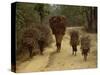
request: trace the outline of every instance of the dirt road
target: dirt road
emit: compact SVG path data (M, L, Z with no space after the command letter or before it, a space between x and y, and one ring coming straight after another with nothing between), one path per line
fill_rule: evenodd
M69 30L67 30L65 36L63 38L61 51L60 53L56 53L55 39L54 38L54 42L51 47L45 48L44 54L43 56L41 55L37 55L33 57L33 58L18 65L17 66L17 72L31 72L44 71L48 71L61 70L76 69L92 68L96 68L97 66L97 37L96 37L97 35L92 33L90 34L89 34L91 38L92 41L90 42L92 43L91 48L90 55L89 53L88 59L85 63L85 61L83 61L83 58L81 54L80 46L78 46L78 48L77 55L75 56L72 55L72 50L69 43L69 38L70 40L68 33Z

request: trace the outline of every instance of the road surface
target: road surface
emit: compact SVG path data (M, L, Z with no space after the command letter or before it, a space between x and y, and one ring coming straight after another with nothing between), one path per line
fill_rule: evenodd
M90 53L88 57L88 60L86 61L87 62L83 61L83 56L81 55L80 44L78 47L77 55L75 56L72 55L72 51L71 47L69 43L70 37L69 39L69 35L68 33L70 29L78 29L76 28L71 28L67 29L64 37L63 38L61 49L61 52L60 53L56 53L56 50L55 39L54 37L54 42L53 42L51 47L45 48L44 55L37 55L35 56L31 59L24 62L20 64L17 64L17 72L34 72L45 71L49 71L62 70L77 69L93 68L96 68L97 66L97 35L92 33L91 34L89 33L90 36L92 41L91 42L91 49Z

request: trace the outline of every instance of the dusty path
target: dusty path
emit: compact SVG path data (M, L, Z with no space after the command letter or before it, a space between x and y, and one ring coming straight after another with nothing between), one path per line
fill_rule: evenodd
M71 50L72 52L69 42L69 38L67 30L66 33L63 39L62 44L61 52L60 53L56 53L55 40L51 47L45 49L44 54L43 56L39 55L36 56L30 60L23 63L17 66L17 72L24 72L39 71L44 71L59 70L73 69L77 69L90 68L95 68L97 64L95 63L97 63L96 60L97 59L96 54L97 51L96 44L97 46L96 41L96 34L90 34L92 40L92 44L91 51L88 57L88 61L86 62L83 61L83 58L81 54L80 48L78 45L78 49L77 56L73 56Z

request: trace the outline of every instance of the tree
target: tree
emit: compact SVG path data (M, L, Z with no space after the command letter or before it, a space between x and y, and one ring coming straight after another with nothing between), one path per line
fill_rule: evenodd
M86 9L85 7L85 11L87 22L87 30L91 32L92 31L93 32L97 32L97 8L95 7L87 7Z
M39 4L37 5L36 5L34 9L35 9L40 17L40 22L42 25L43 21L44 17L45 19L46 14L49 14L49 12L46 8L45 10L45 6L47 6L49 5Z

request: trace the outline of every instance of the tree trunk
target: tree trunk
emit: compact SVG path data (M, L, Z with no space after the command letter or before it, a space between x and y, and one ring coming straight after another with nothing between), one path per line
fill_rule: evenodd
M85 11L87 20L87 30L90 32L96 32L97 30L97 8L93 7L89 7L88 10Z

